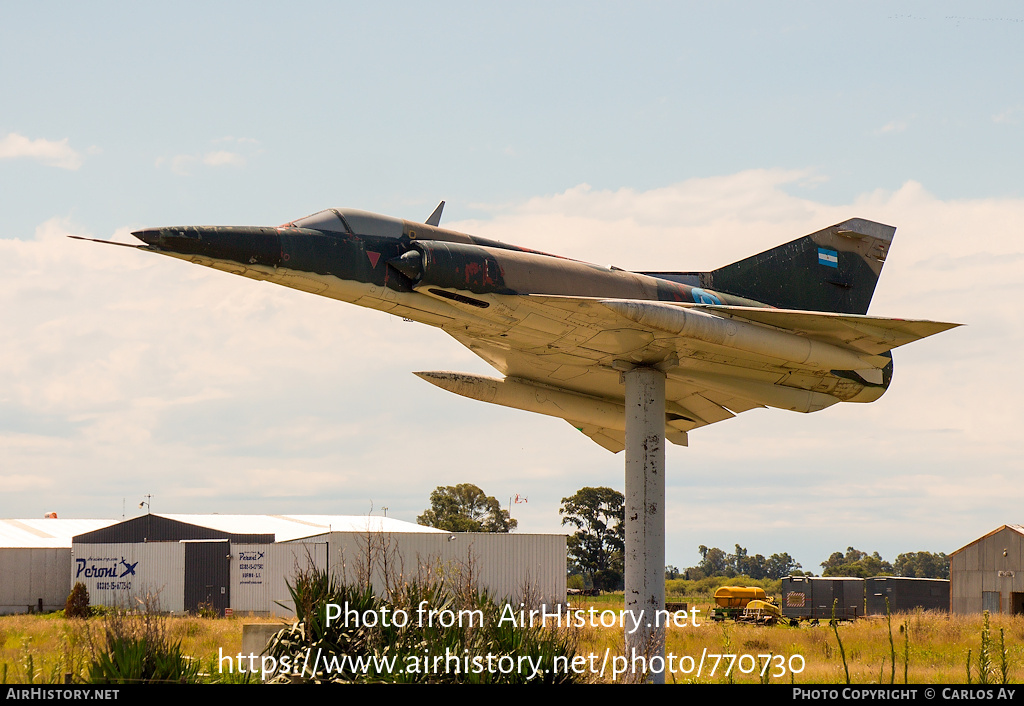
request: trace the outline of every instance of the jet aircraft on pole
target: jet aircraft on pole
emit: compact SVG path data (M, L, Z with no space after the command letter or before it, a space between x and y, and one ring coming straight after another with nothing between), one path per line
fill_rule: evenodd
M689 432L756 408L771 407L809 414L841 402L873 402L883 395L893 379L892 349L951 328L958 324L867 316L868 307L896 228L856 217L720 268L704 272L635 272L583 262L440 227L443 201L424 223L345 208L325 210L278 226L174 226L135 231L142 245L128 246L378 310L440 328L492 365L502 378L446 371L416 372L422 379L461 396L561 418L610 452L626 451L626 605L646 627L627 637L637 654L663 654L664 631L652 616L664 606L664 440L686 446Z

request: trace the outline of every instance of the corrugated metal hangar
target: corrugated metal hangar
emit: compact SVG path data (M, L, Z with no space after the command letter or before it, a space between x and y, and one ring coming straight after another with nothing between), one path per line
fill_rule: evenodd
M71 545L73 536L114 524L115 520L77 519L47 519L16 519L0 520L0 614L17 613L40 610L54 610L63 608L70 589L67 578L71 568Z
M428 574L473 582L493 595L519 600L525 588L546 603L564 602L566 585L566 536L549 535L453 533L382 517L298 515L146 515L124 521L46 520L7 520L9 527L18 523L57 528L46 523L82 523L73 536L67 534L71 527L53 540L65 546L50 548L54 555L27 555L17 539L0 545L0 611L21 612L41 605L46 610L61 608L74 582L85 583L93 605L129 605L148 596L156 596L161 611L194 612L206 605L220 613L229 608L238 613L291 614L290 598L286 583L299 571L309 568L329 569L344 580L370 579L379 591L387 584ZM16 576L29 576L31 580L7 580Z
M1004 525L950 554L951 597L952 613L979 613L987 609L991 613L1024 614L1024 525Z

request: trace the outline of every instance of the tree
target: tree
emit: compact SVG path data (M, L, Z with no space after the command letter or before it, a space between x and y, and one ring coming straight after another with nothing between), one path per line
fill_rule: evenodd
M563 517L562 524L574 525L578 531L568 539L568 551L570 559L578 570L590 576L595 588L608 590L618 588L622 580L625 537L624 497L622 493L607 487L584 487L571 497L563 498L560 513Z
M439 486L430 495L431 507L417 518L417 523L453 532L484 532L507 533L517 528L517 521L509 517L508 511L502 509L498 500L491 496L487 496L479 487L469 483L453 486Z
M795 562L791 556L787 553L777 553L770 556L766 564L766 578L773 579L779 579L789 576L795 576L802 575L801 564Z
M820 563L824 570L822 575L827 577L832 576L847 576L865 578L881 575L891 575L893 571L892 565L883 559L877 551L869 555L865 552L848 547L845 555L839 552L833 552L827 561Z
M794 561L788 553L776 553L767 558L760 554L750 556L746 548L736 544L734 554L728 554L720 548L700 545L698 549L702 559L698 566L687 569L685 573L689 580L718 576L734 577L738 575L748 576L755 579L779 579L789 575L803 575L800 564Z
M949 579L949 558L943 553L934 554L929 552L921 552L903 553L898 556L893 566L895 575L906 577L931 578Z
M735 571L730 568L729 556L722 549L715 547L709 548L704 545L700 545L699 549L702 559L697 568L703 573L705 577L720 576L735 576Z

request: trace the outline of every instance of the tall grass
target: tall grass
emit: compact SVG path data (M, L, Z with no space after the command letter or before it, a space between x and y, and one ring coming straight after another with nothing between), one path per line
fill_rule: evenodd
M280 665L287 665L272 681L284 683L298 682L487 683L571 683L581 681L581 675L556 667L556 658L571 661L576 655L576 634L571 630L529 625L506 617L519 614L518 607L508 614L507 607L463 579L448 582L438 575L406 582L387 581L388 589L379 595L370 584L343 583L326 571L311 568L298 574L294 584L289 585L297 615L296 623L275 635L266 652ZM339 613L356 616L355 620L328 616L328 605L340 607ZM297 670L297 656L317 655L312 668L307 671L308 657ZM335 665L330 669L317 668L320 656ZM531 658L532 665L521 671L521 657ZM338 661L342 657L361 660L364 667L358 667L351 661ZM509 671L489 665L515 664ZM421 607L428 606L431 612L425 620Z
M199 681L200 663L184 653L180 641L169 634L166 616L160 614L157 596L147 595L143 603L134 609L117 609L103 617L103 624L99 640L93 641L93 632L88 632L91 657L86 668L86 681L93 684L166 683L193 683Z
M0 616L0 684L85 682L88 678L88 668L93 656L91 645L100 646L104 639L104 618L70 619L54 615L22 615ZM217 680L221 676L215 671L211 673L210 665L215 665L220 650L232 654L240 653L243 622L272 622L281 624L281 620L272 618L238 618L210 620L191 617L165 617L166 636L173 641L180 641L182 652L203 665L200 681Z
M1009 683L1010 657L1005 641L1005 627L999 627L999 660L998 668L992 654L995 648L992 636L990 623L991 617L989 611L984 611L982 624L980 646L978 652L976 670L972 675L971 660L972 650L968 650L966 665L967 684L972 684L972 676L980 686L998 683L1004 685Z
M841 658L845 674L846 684L850 684L850 678L849 669L844 648L838 631L839 622L835 616L836 607L839 599L833 601L832 610L832 618L830 623L833 628L838 645ZM881 682L881 675L879 680Z

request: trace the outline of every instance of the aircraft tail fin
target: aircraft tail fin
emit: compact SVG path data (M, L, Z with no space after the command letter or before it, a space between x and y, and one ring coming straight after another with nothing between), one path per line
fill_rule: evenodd
M896 228L867 220L854 218L707 273L707 289L740 296L784 309L806 310L853 314L866 314Z
M647 272L642 273L749 299L781 309L818 311L846 314L866 314L896 228L859 218L854 218L709 272L687 273Z

